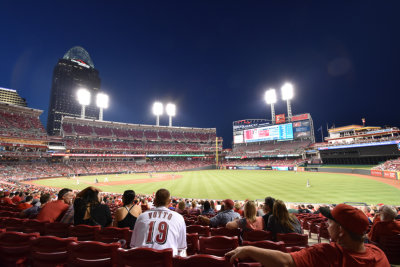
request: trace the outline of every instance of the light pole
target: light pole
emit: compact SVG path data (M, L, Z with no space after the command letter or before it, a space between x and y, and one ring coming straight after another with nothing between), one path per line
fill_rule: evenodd
M276 92L275 89L270 89L266 91L265 95L265 99L266 103L271 105L271 115L272 123L275 124L275 113L274 104L275 104L277 100L276 96Z
M155 102L153 105L153 113L156 117L156 125L159 126L159 116L163 114L163 104L159 102Z
M176 115L176 106L177 105L173 104L170 103L166 105L166 110L167 114L169 117L169 127L173 126L172 125L172 117Z
M81 106L81 118L85 118L85 107L90 104L90 99L91 95L89 91L87 89L81 88L82 89L78 89L77 94L78 101Z
M293 86L291 83L286 83L281 87L282 99L287 101L287 108L288 120L291 121L292 117L291 103L290 101L293 97L294 93Z
M109 96L103 93L98 93L97 95L96 102L98 108L99 106L99 120L102 121L103 119L103 110L104 108L108 108L109 100Z

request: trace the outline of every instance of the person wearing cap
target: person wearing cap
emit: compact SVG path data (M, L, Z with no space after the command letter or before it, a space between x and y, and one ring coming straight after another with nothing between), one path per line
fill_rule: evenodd
M396 209L393 207L387 205L383 205L379 210L380 220L373 224L373 225L370 232L368 233L368 237L370 241L377 242L379 243L379 238L382 236L392 236L398 234L400 234L400 221L396 221L395 219L397 215Z
M4 191L4 196L5 197L1 198L0 203L3 204L14 204L11 199L10 196L10 192L6 191L5 193Z
M234 206L234 202L230 199L227 199L223 201L225 207L224 211L220 212L215 216L210 219L208 217L202 216L203 215L198 216L198 219L206 224L208 224L212 227L221 227L219 226L225 227L227 223L235 220L240 218L239 214L233 211Z
M314 266L344 266L348 267L359 266L364 266L389 267L390 265L383 251L374 245L370 244L364 244L364 237L369 225L368 220L362 211L345 204L339 204L331 211L327 208L321 208L320 210L323 215L328 218L328 231L333 242L316 244L312 246L296 252L288 253L273 250L258 248L250 246L239 247L227 253L226 255L232 263L236 259L252 258L265 266L287 266L291 267Z

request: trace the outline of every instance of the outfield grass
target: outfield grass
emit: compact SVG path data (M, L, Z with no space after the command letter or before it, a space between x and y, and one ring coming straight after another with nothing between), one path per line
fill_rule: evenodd
M385 183L365 178L343 174L302 172L268 171L224 170L214 170L210 171L199 171L175 173L183 177L179 179L170 179L166 181L151 182L155 177L151 178L146 174L133 174L93 176L79 177L80 184L76 185L75 179L56 178L36 181L35 184L47 186L64 187L75 189L82 189L93 184L96 176L102 184L104 177L108 177L109 181L123 181L137 179L148 179L149 183L143 183L108 186L99 186L103 191L121 193L125 190L132 189L138 193L151 194L160 188L168 188L173 196L189 198L216 199L232 198L236 200L253 199L262 199L269 195L288 202L324 203L338 203L347 201L360 202L365 202L369 204L375 204L380 203L400 205L400 190ZM309 179L311 187L306 187L307 179Z

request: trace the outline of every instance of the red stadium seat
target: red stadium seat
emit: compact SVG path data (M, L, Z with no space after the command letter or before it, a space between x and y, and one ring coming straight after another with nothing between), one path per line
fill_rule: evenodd
M192 255L196 254L199 250L199 237L198 233L188 233L186 234L187 244L187 255Z
M193 225L189 225L191 226L187 226L187 228L186 232L189 233L198 233L199 236L209 237L210 235L210 228L209 226Z
M324 238L330 240L330 235L328 231L328 227L327 222L323 221L318 225L316 226L317 230L317 235L318 243L321 243L321 238Z
M11 218L5 218L7 219L3 219L2 223L5 227L7 231L11 231L22 232L24 228L24 224L26 220L25 219Z
M209 254L217 256L223 256L228 252L234 249L239 245L238 241L238 237L215 236L214 236L210 237L199 237L199 241L200 253L203 254Z
M61 238L53 236L41 236L31 241L30 245L31 247L30 252L30 256L33 266L48 267L56 266L61 265L66 265L68 257L67 252L67 247L70 243L78 241L76 237L65 238Z
M253 241L255 242L245 241L243 242L243 246L253 246L261 248L269 249L274 250L278 250L283 252L287 252L285 245L285 243L281 241L280 242L276 242L264 240L265 241Z
M95 240L101 242L108 243L119 242L117 241L123 239L126 241L126 245L129 247L130 242L132 234L132 232L128 227L124 228L112 227L105 227L101 229L96 233L96 235Z
M172 259L173 251L171 248L162 250L158 250L150 248L133 248L128 250L122 249L118 249L117 254L118 252L118 266L122 267L137 266L165 267L172 267Z
M385 253L388 259L390 264L395 265L399 265L400 263L400 234L396 234L398 235L388 236L380 236L378 245Z
M46 223L45 226L45 235L57 236L58 237L64 238L69 237L68 230L71 225L72 224L67 224L59 222L53 222L51 223Z
M245 231L243 234L243 241L257 241L268 240L272 240L273 238L273 236L271 232L262 230L254 230L252 231Z
M35 219L29 219L25 221L23 225L23 232L28 233L32 233L37 232L41 234L39 235L44 235L45 233L45 226L47 222L43 222Z
M121 245L118 243L114 243L108 244L100 242L94 241L85 241L81 242L73 242L68 245L68 266L73 267L107 267L112 266L116 264L117 254L117 250Z
M39 233L28 233L30 234L15 232L5 232L0 234L0 262L1 266L16 266L19 264L24 264L27 260L29 255L30 249L30 240L39 236Z
M301 247L308 247L308 235L306 234L289 233L283 234L278 234L280 233L276 234L277 241L282 241L284 242L286 247L298 246Z
M70 236L77 237L78 239L78 241L94 241L97 234L97 232L101 230L101 226L97 225L96 226L82 225L77 225L75 226L71 225L68 230L69 237Z
M231 236L229 237L235 236L239 237L240 233L240 229L239 228L235 229L230 229L223 227L220 227L216 228L211 228L210 230L211 232L211 236L215 236L219 235L220 236Z
M229 260L224 257L218 257L213 255L209 255L197 254L199 255L194 255L186 257L181 257L177 256L173 258L173 266L176 267L202 267L206 266L215 267L232 267L235 265L230 264Z

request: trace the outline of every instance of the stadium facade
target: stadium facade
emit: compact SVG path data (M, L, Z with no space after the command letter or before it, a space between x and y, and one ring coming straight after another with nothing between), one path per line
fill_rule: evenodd
M90 105L86 107L86 118L93 119L99 119L99 109L96 105L95 96L99 92L101 83L98 70L96 70L88 52L81 47L77 46L70 49L58 62L54 69L53 73L52 86L49 105L47 125L47 131L49 135L60 135L61 120L63 116L80 117L81 111L81 106L77 99L77 90L80 88L86 88L91 94L91 101Z

